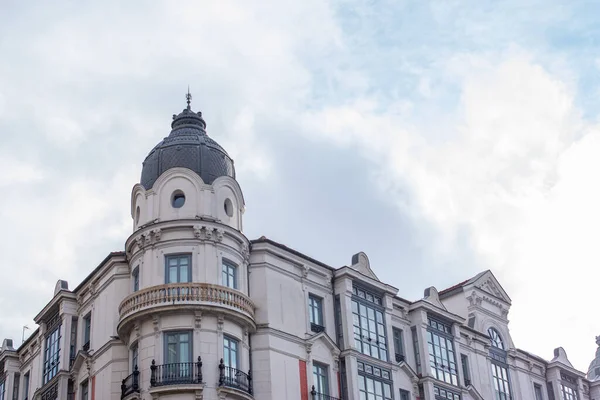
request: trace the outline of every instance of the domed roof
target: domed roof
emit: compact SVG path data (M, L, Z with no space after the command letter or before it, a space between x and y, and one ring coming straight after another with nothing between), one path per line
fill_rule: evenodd
M223 176L229 176L235 179L235 172L233 161L222 147L205 133L206 123L203 119L201 112L193 112L190 105L191 97L190 92L186 95L188 106L178 115L173 115L172 129L169 136L165 138L152 149L144 161L141 176L141 184L146 190L150 189L161 174L172 168L180 167L187 168L197 173L205 183L210 184L217 178Z

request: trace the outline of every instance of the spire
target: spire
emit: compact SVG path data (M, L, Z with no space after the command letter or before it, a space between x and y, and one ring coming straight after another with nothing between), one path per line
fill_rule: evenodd
M192 97L191 93L190 92L190 88L188 84L188 91L186 95L187 105L187 110L191 110L191 105L190 105Z

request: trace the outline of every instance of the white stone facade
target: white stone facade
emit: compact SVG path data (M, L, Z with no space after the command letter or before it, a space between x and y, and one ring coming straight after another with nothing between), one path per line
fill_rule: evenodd
M136 183L131 196L132 235L125 241L125 251L111 253L73 290L60 280L48 305L34 318L39 327L18 349L7 339L0 349L0 400L224 399L299 400L315 399L432 400L439 399L600 400L600 354L587 375L571 367L563 348L558 348L550 362L516 348L511 338L507 318L512 301L489 270L442 292L429 287L421 300L410 302L398 296L398 289L377 279L364 252L354 255L349 266L333 268L265 237L250 241L242 232L244 197L235 178L221 175L208 184L193 170L175 166L162 173L149 190Z

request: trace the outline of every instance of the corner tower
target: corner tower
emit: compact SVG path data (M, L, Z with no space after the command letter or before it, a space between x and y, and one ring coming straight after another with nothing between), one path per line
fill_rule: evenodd
M207 135L205 122L201 113L192 111L188 92L187 106L180 114L174 115L170 134L152 149L144 161L140 183L133 187L131 199L132 232L125 245L128 264L129 286L128 296L119 304L118 336L129 348L132 369L140 381L136 383L144 399L175 393L187 393L188 398L224 398L237 390L242 392L241 398L252 399L249 334L255 331L255 308L249 297L248 268L250 243L242 232L243 196L235 177L233 161L222 147Z

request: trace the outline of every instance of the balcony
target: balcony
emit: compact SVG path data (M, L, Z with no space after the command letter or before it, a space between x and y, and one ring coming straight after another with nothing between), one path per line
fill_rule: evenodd
M121 399L123 399L130 394L135 393L139 393L139 373L137 365L134 367L134 372L124 379L123 380L121 386Z
M405 356L403 354L399 353L395 353L395 361L399 363L405 361Z
M317 392L314 385L313 385L310 393L311 395L311 400L339 400L338 398Z
M233 318L237 317L254 327L254 305L248 297L237 290L222 286L204 283L175 283L155 286L140 290L132 294L123 300L119 307L119 321L118 331L122 330L130 321L138 316L176 309L182 306L189 308L204 308L217 309L221 312L229 313Z
M250 395L253 395L251 371L247 374L240 370L230 367L224 365L223 359L221 359L218 367L220 372L219 375L219 386L222 387L232 388L240 390Z
M202 363L200 355L197 362L173 363L160 365L156 365L155 360L152 361L151 368L150 386L155 387L173 385L198 385L202 384Z

